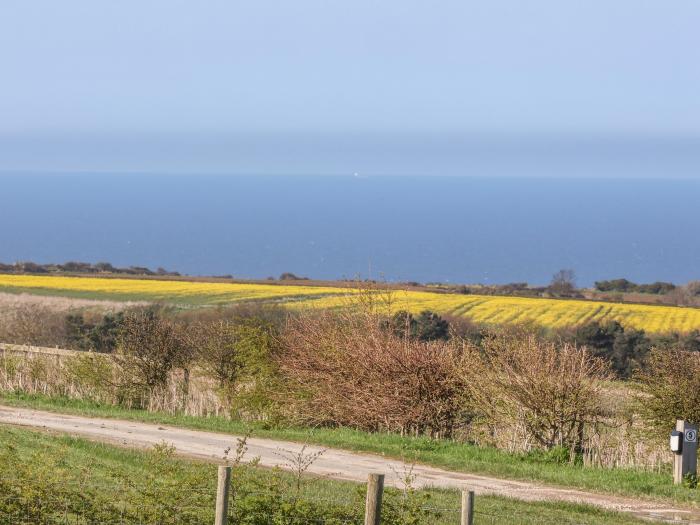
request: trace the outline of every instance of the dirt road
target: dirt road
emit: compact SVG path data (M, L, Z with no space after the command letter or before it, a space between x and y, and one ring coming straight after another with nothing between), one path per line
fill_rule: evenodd
M147 447L165 441L173 445L179 454L210 460L215 462L223 457L225 449L236 447L236 436L121 420L83 417L19 408L0 406L0 423L33 427L85 437L94 440L125 446ZM540 485L534 483L506 480L484 476L453 472L422 465L414 465L412 471L417 486L464 489L468 487L478 494L495 494L529 501L542 500L555 500L589 504L634 514L641 517L700 525L700 511L684 509L636 499ZM360 482L365 480L370 472L385 472L387 485L401 486L401 479L410 467L400 461L369 454L362 454L327 448L308 470L313 474ZM285 451L296 452L302 447L299 443L253 438L248 439L248 458L259 457L263 466L285 468ZM319 451L321 447L308 447L309 452Z

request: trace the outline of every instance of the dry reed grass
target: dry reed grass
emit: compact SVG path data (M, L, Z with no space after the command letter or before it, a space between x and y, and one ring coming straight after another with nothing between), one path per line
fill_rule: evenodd
M137 401L121 399L118 390L111 388L104 380L104 371L99 363L106 363L113 374L117 371L110 355L4 345L0 345L0 391L17 391L48 396L60 396L128 407L134 404L153 411L202 417L215 416L230 418L232 412L216 381L195 367L187 375L181 370L172 371L166 387L150 392L147 398ZM579 458L583 466L599 468L633 468L658 472L668 466L669 455L662 444L648 438L640 432L642 423L636 415L630 412L625 397L631 396L631 391L611 382L607 388L606 409L609 413L602 425L590 428L586 435L585 446ZM514 413L509 417L502 417L497 421L476 421L453 435L455 439L491 446L514 453L541 453L541 447L531 436L520 414Z
M0 292L0 317L6 315L12 311L18 309L30 307L34 308L39 307L55 312L62 313L68 313L77 310L95 310L104 313L115 313L122 310L134 307L146 305L146 302L138 301L117 301L73 298L54 296L47 296L24 293L19 294Z

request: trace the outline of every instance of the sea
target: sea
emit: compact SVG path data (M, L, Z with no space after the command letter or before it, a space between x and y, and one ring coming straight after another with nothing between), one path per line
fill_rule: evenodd
M580 286L588 286L597 280L624 277L637 282L667 281L681 283L700 278L700 178L448 176L288 175L106 174L84 173L5 173L0 176L0 261L64 262L72 260L163 268L191 275L231 275L238 278L268 278L286 272L317 279L366 278L399 281L490 284L516 282L545 285L559 269L574 269Z

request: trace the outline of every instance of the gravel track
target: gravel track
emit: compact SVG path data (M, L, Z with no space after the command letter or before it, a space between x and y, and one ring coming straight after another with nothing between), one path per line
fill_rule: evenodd
M445 470L419 464L411 466L400 461L375 455L309 446L307 452L325 451L309 468L309 473L337 479L361 482L366 480L368 473L375 472L386 473L386 485L401 486L401 478L412 469L416 486L423 487L470 489L479 494L493 494L528 501L563 501L588 504L633 514L640 517L677 523L700 524L700 511L632 498L541 485L536 483L508 480ZM93 418L20 408L0 406L0 424L25 426L85 437L92 440L130 447L147 448L164 441L174 446L178 454L216 462L221 460L227 447L236 448L236 435L193 430L176 427L105 418ZM248 458L259 457L262 466L286 468L284 455L299 451L302 445L298 443L266 439L248 438Z

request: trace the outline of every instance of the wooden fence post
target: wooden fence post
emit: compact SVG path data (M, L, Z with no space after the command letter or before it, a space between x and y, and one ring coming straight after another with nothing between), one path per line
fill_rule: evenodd
M466 489L462 490L461 509L461 525L473 525L474 501L474 492Z
M218 466L218 477L215 514L215 525L227 525L228 517L229 492L231 479L231 473L232 467L228 466Z
M382 496L383 492L384 478L384 474L369 474L368 478L365 515L365 525L380 525L381 515Z
M681 484L686 480L686 476L697 476L697 462L698 440L698 427L684 420L677 420L676 425L676 431L680 432L681 446L681 453L674 454L674 458L673 475L675 484Z

